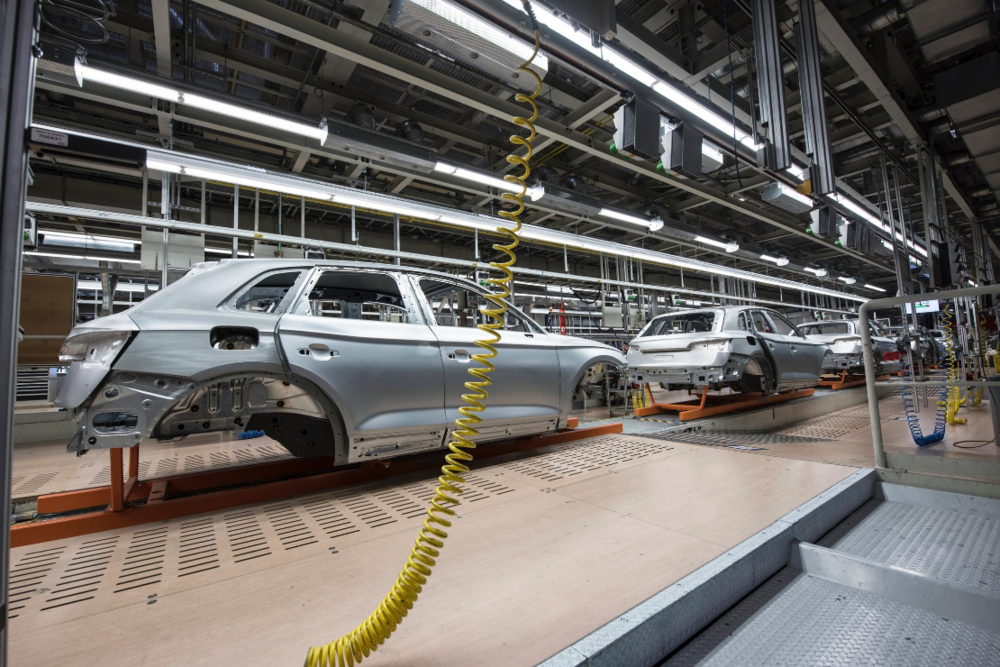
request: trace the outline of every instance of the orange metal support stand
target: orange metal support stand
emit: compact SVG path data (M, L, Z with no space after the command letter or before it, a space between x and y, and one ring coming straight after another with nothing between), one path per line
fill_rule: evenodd
M845 369L839 379L825 378L820 380L819 385L833 390L837 390L864 385L866 381L865 375L848 375ZM876 377L876 381L884 381L889 379L891 375L887 374Z
M791 400L812 395L815 389L807 389L766 396L759 393L738 393L723 395L709 395L707 387L703 389L700 399L672 404L659 404L654 401L648 383L645 388L649 395L651 406L638 408L635 412L636 416L647 416L669 411L678 412L680 421L686 421L738 411Z
M93 511L52 519L20 524L11 528L11 548L154 522L289 497L416 472L431 470L441 465L441 450L399 459L378 461L373 464L333 469L333 458L299 459L220 470L156 480L138 480L138 446L129 451L129 479L123 483L122 449L111 449L111 486L39 497L38 513L66 512L98 506L105 506ZM566 430L482 446L476 453L476 461L602 435L621 433L623 429L621 422L586 428L571 428ZM144 499L145 503L135 506L128 503Z

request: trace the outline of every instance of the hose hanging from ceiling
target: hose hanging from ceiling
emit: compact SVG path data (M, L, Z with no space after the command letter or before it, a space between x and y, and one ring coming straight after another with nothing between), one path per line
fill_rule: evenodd
M388 639L412 608L426 584L446 539L462 491L463 475L468 472L479 424L492 381L489 376L496 368L494 361L498 355L495 345L502 339L499 330L504 327L507 306L504 300L510 296L511 268L516 262L515 250L519 244L520 216L524 209L523 198L527 191L526 180L530 174L529 160L532 156L532 142L536 135L534 125L539 113L535 99L541 92L542 80L530 67L540 49L540 35L537 22L528 0L523 0L524 8L531 19L534 32L533 54L517 69L537 82L532 94L518 93L514 99L530 107L532 115L513 117L513 123L527 131L527 136L511 135L509 142L526 149L525 156L507 155L507 162L522 169L521 175L506 175L503 179L520 186L520 193L502 193L502 199L515 205L513 209L499 211L501 216L512 223L513 227L499 226L496 231L509 240L507 244L495 243L493 249L506 255L506 261L494 261L489 264L503 276L486 280L493 290L485 296L493 306L482 309L483 314L492 320L477 326L488 337L474 341L484 351L470 356L480 366L470 367L468 372L475 378L464 383L469 393L461 395L466 405L461 407L444 465L426 518L408 559L392 588L373 613L351 632L328 644L310 648L305 661L306 667L350 667L366 658Z

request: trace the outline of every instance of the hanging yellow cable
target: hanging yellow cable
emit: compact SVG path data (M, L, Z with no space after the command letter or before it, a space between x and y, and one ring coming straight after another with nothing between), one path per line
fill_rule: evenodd
M305 661L306 667L350 667L366 658L388 639L412 608L432 572L448 534L444 529L449 528L462 492L463 475L471 470L466 464L474 459L470 452L477 447L473 439L480 434L475 426L483 421L479 414L483 412L497 353L495 344L502 339L498 331L504 327L507 308L504 299L510 296L510 285L521 223L520 216L524 209L523 199L530 170L528 162L532 156L532 142L536 136L534 122L539 115L535 99L541 90L542 81L530 67L540 48L540 34L529 2L524 0L524 7L532 21L534 32L534 49L531 56L517 69L537 82L532 94L517 93L515 100L530 106L531 116L516 116L512 122L528 131L527 136L513 135L509 139L512 144L527 148L524 157L509 154L506 161L523 169L521 175L505 175L505 180L520 185L521 193L504 193L501 198L516 205L514 209L500 211L500 215L512 223L514 227L498 227L496 231L510 240L507 244L494 244L493 249L507 254L507 260L490 262L491 267L502 273L502 277L488 279L488 283L496 290L485 296L493 306L482 311L491 321L477 326L490 337L474 341L485 353L472 354L472 360L480 365L467 370L475 379L464 383L469 393L461 397L467 405L458 408L460 412L441 474L425 520L407 561L391 589L373 613L352 631L333 642L310 649Z
M953 312L947 308L941 312L944 334L943 343L945 347L945 364L948 382L955 382L958 378L958 366L955 351ZM948 387L946 402L946 420L948 424L955 425L967 424L967 420L956 416L960 406L965 402L960 397L960 389L956 387Z

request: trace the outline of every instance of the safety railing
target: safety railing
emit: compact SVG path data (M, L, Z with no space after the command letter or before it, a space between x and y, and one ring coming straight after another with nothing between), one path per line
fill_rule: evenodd
M876 468L879 479L883 481L981 496L1000 497L1000 458L933 455L929 452L910 453L895 451L886 452L884 446L878 397L880 387L910 388L913 396L921 388L946 387L1000 387L1000 381L938 381L932 380L910 381L877 381L870 328L862 325L861 330L868 401ZM870 300L859 307L859 319L863 322L868 321L873 311L931 299L945 301L1000 293L1000 285L985 286ZM1000 405L992 404L989 409L1000 411Z

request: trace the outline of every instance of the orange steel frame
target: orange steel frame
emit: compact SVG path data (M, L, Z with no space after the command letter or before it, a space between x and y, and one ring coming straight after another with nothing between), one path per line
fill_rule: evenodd
M432 470L441 464L441 450L399 459L379 460L357 466L334 469L334 458L296 459L152 480L138 480L139 446L129 448L128 478L123 482L123 449L111 449L111 485L38 497L38 514L81 512L62 517L20 524L11 528L11 548L35 544L290 497L417 472ZM577 429L577 418L570 418L567 430L485 445L476 452L476 461L602 435L621 433L623 429L621 422Z
M849 375L845 369L839 379L827 378L820 379L819 385L833 390L837 390L864 385L866 381L865 375ZM887 374L876 377L876 381L884 381L889 379L890 375Z
M679 413L680 421L686 421L738 411L791 400L812 395L815 389L805 389L767 396L757 393L738 393L723 395L709 395L707 387L703 388L700 398L680 403L668 404L661 404L654 401L651 388L647 382L645 389L649 396L650 406L638 408L635 412L636 416L642 417L670 411Z

